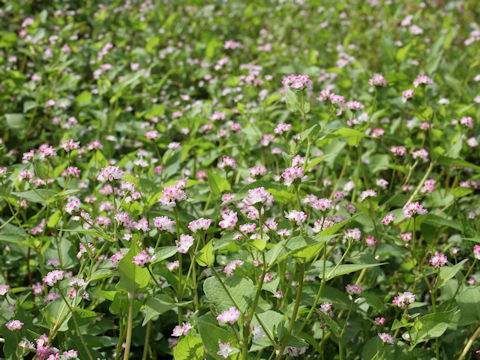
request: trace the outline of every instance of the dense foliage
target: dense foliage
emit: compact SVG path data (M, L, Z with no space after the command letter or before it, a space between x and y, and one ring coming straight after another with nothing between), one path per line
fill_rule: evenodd
M472 359L480 345L480 275L477 261L480 257L479 156L480 80L480 8L477 1L330 1L279 0L259 1L43 1L8 0L0 8L0 338L0 357L7 359L227 359Z

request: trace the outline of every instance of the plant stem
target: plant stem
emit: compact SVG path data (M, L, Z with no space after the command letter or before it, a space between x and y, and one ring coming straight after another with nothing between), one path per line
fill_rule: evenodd
M326 247L327 245L325 241L323 249L323 272L322 279L319 290L313 303L307 316L301 326L299 332L301 332L304 328L311 317L318 303L322 293L326 280L326 251Z
M152 328L152 320L150 320L147 324L146 332L145 336L144 345L143 355L142 356L142 360L146 360L147 358L149 345L149 341Z
M290 322L287 332L278 354L277 359L279 360L283 359L284 353L285 348L290 338L296 318L300 304L301 297L303 288L304 276L305 265L304 261L300 261L302 262L297 263L298 275L298 285L295 303Z
M126 341L126 345L123 359L128 360L130 351L132 336L133 313L133 308L134 296L133 292L129 292L128 295L129 304L128 315L127 326Z
M77 320L76 319L75 312L74 310L65 297L62 291L59 288L59 292L65 303L69 309L72 315L72 318L74 322L75 329L79 336L82 344L90 360L94 360L85 341L80 331Z
M475 340L480 334L480 327L478 327L471 337L470 337L465 346L458 360L462 360L465 359L465 358L473 344Z
M241 355L242 360L246 360L247 358L249 339L251 334L250 329L250 325L254 315L256 307L257 307L264 281L266 272L266 261L264 252L262 252L262 262L263 264L258 286L252 307L245 322L244 328L244 332L242 352L242 357Z

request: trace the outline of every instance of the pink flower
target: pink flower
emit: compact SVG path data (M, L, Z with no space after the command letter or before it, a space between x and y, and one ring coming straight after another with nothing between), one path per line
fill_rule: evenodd
M295 223L300 227L307 218L307 215L303 212L301 211L293 210L288 213L287 213L285 217L291 221Z
M396 216L392 213L387 215L381 220L383 221L381 221L383 225L390 225L393 221L395 217Z
M70 350L63 352L63 356L67 359L77 359L78 357L78 351L74 350Z
M207 231L211 223L211 220L209 219L200 218L191 222L190 223L188 227L191 232L195 233L199 231Z
M407 242L411 240L413 236L413 234L411 233L403 233L405 234L401 234L401 236L402 240Z
M175 260L177 261L172 262L167 265L167 269L172 272L173 271L179 268L179 260Z
M76 199L68 203L64 206L64 210L69 214L71 214L80 210L81 204L80 200Z
M334 225L334 222L327 218L322 217L322 218L315 221L312 230L312 232L316 234Z
M267 169L264 167L260 165L258 165L249 169L250 176L257 178L259 178L266 174L267 173Z
M219 169L224 170L232 169L235 170L237 166L236 165L236 161L232 158L227 156L223 156L221 160L219 161L218 166Z
M291 130L291 126L290 124L286 124L280 123L282 124L278 124L276 128L274 129L274 133L277 134L282 134Z
M390 335L386 333L381 333L377 335L381 338L380 339L385 343L388 343L393 345L395 342L394 338Z
M390 148L390 152L395 156L402 156L406 155L407 151L404 146L399 146L397 147L393 146Z
M322 198L316 201L312 204L312 208L324 212L330 210L334 208L334 205L332 201L331 200Z
M474 258L478 260L480 260L480 245L475 245L473 250Z
M329 315L329 316L333 317L332 304L328 302L325 302L321 304L320 309L325 315Z
M286 77L282 80L282 85L289 88L298 90L302 90L306 88L310 89L313 88L313 84L308 75L293 75L293 74Z
M109 166L106 168L102 168L97 180L103 183L106 182L110 181L111 182L115 180L119 180L124 177L124 172L119 169L121 168L114 166Z
M261 205L265 204L268 206L272 206L273 204L274 198L269 192L265 191L264 187L259 187L261 188L250 189L248 190L249 196L243 199L243 203L250 206Z
M12 331L16 331L21 329L24 324L18 320L13 320L5 324L8 330Z
M389 182L387 180L383 179L376 179L376 184L383 189L386 189L388 186Z
M428 211L421 206L418 202L412 203L414 202L411 202L406 204L403 211L404 217L408 219L415 215L423 215L428 213Z
M230 342L228 342L224 344L219 340L218 342L219 348L219 352L218 350L217 355L222 356L226 359L226 358L230 357L229 356L233 351L233 350L230 345Z
M246 224L243 224L239 226L239 230L244 233L252 233L254 232L256 228L256 224L254 223L250 223Z
M367 236L365 239L365 244L369 247L373 247L377 242L375 238L376 237L371 236Z
M189 248L193 245L194 241L194 239L192 236L184 234L181 234L180 237L180 241L176 240L175 242L177 246L178 252L184 254L188 252Z
M345 289L349 295L359 295L363 292L363 288L359 285L352 285L348 284Z
M50 272L43 278L43 282L49 286L52 286L59 281L63 280L65 275L64 271L58 270L54 270Z
M384 87L388 86L388 83L384 76L379 74L375 74L372 78L370 78L368 82L369 84L370 85L378 87Z
M424 182L424 186L421 188L420 192L423 193L431 193L435 191L435 185L437 181L438 180L432 179L428 179Z
M37 356L39 360L44 360L54 353L54 349L50 347L52 346L51 345L48 341L48 337L46 334L42 334L40 338L36 339L35 338Z
M360 110L364 108L364 105L361 103L357 101L350 101L346 103L347 108L351 110Z
M120 224L127 226L131 224L130 214L127 212L119 212L115 214L114 219Z
M426 86L433 85L433 82L428 76L424 75L418 75L416 79L415 79L413 83L416 89L419 85L424 85Z
M372 138L378 138L384 135L385 131L384 130L380 128L376 128L372 133Z
M125 255L125 254L121 252L117 252L111 256L110 261L115 268L117 268L120 261Z
M404 308L409 304L413 303L415 300L415 295L409 292L403 292L405 293L401 294L397 297L396 296L392 302L392 304L397 306L401 308Z
M446 265L448 261L446 256L442 254L441 254L437 251L436 250L435 254L429 261L432 266L437 269Z
M186 195L181 186L177 183L178 184L167 187L163 189L161 199L158 201L163 205L169 207L174 207L176 206L178 201L182 201L186 200Z
M473 128L474 122L472 118L473 117L462 117L460 121L460 124L466 127Z
M68 152L72 150L79 149L80 147L80 146L79 142L76 142L73 140L71 138L60 144L60 148L61 148L66 152Z
M306 180L306 176L304 176L304 173L303 168L299 167L292 167L286 169L281 176L283 178L285 186L289 186L296 182L304 181Z
M362 192L360 196L362 202L363 201L370 197L377 197L377 192L373 190L366 190Z
M233 325L238 319L241 314L239 310L238 310L234 307L232 307L227 310L223 311L220 315L217 316L217 320L221 323L226 324L227 322Z
M424 149L420 149L420 150L412 152L412 157L415 159L419 158L423 160L425 162L429 162L429 152Z
M407 90L402 92L402 102L405 103L406 103L408 99L412 98L414 95L415 90L413 89L409 89Z
M224 271L226 275L226 277L232 276L234 272L238 265L239 267L243 266L244 262L240 260L234 260L225 266Z
M144 250L140 253L139 253L133 257L132 263L138 266L143 267L147 264L151 263L152 261L150 254L149 254Z
M183 322L182 325L178 325L174 328L171 336L174 337L179 337L184 335L188 335L189 330L193 328L193 326L189 323L187 323Z
M56 102L55 101L54 99L50 99L46 101L45 105L46 107L50 107L54 106Z
M386 319L383 317L376 317L375 320L376 325L381 326L385 323Z
M219 226L223 229L226 229L233 230L238 220L237 213L233 211L230 210L223 213L222 212L222 216L223 220L219 222Z
M347 231L346 238L349 239L356 241L359 241L361 238L362 234L360 230L356 229L350 229Z
M19 174L19 179L22 180L30 180L34 178L34 173L29 170L21 170Z
M160 216L162 217L157 217L153 218L154 225L161 231L167 231L173 234L175 232L175 228L174 227L176 223L172 220L170 219L166 216Z

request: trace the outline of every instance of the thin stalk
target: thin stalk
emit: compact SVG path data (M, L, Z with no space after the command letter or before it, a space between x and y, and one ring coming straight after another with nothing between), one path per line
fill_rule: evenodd
M150 320L147 324L146 332L145 336L144 347L143 351L142 360L146 360L147 358L149 345L149 341L152 328L152 320Z
M266 271L266 261L264 252L262 252L262 261L263 265L258 286L252 307L249 313L244 326L244 332L242 352L242 357L241 355L242 360L246 360L247 358L249 339L251 334L250 329L250 325L256 310L262 289L265 277Z
M299 307L303 288L304 278L305 263L303 261L298 264L298 286L297 291L296 298L293 311L287 331L287 333L282 344L277 357L278 360L282 360L284 355L284 351L287 344L290 338L295 322Z
M473 344L475 340L480 334L480 328L479 326L469 339L466 344L458 360L464 360L469 351Z
M69 303L62 292L59 288L59 292L65 303L69 309L72 315L72 318L74 322L75 329L79 336L82 344L90 360L94 360L85 341L80 331L76 317L75 312L75 311Z
M123 360L128 360L130 352L131 343L132 337L133 313L133 310L134 296L133 292L129 292L128 294L129 306L128 312L127 327L126 339L126 343Z

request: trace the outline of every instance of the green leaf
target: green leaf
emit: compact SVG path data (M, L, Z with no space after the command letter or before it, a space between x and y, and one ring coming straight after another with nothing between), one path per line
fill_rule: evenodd
M377 336L375 336L367 341L364 345L362 349L362 360L370 360L374 359L383 348L384 346L381 339Z
M314 258L321 250L324 246L324 243L330 240L334 236L329 236L319 237L317 236L313 238L305 236L299 236L291 239L286 246L287 255L282 256L282 259L290 256L300 258L304 258L307 262Z
M30 110L36 107L37 107L37 105L35 101L26 101L23 105L23 113L27 113Z
M437 160L438 163L442 165L446 165L450 166L455 165L470 168L475 170L480 171L480 166L471 163L461 159L457 159L443 156L440 156Z
M211 171L207 170L208 181L212 191L215 195L218 195L225 191L230 191L231 188L229 183L226 179L219 176Z
M218 342L226 343L229 342L232 348L237 347L237 341L234 334L227 330L216 325L216 319L210 315L206 315L198 318L197 323L198 328L202 341L203 345L205 346L210 357L220 360L225 360L222 356L217 355L219 348ZM236 355L232 354L228 357L233 359L237 357L238 353Z
M176 307L177 305L171 302L169 298L165 294L161 294L154 297L148 299L145 304L145 317L142 326L145 326L149 320L162 314Z
M163 261L171 257L177 253L179 249L175 246L166 246L164 247L160 247L155 254L156 260L151 264L154 264L158 262Z
M128 292L134 292L146 288L150 280L150 276L148 270L139 266L132 264L133 258L141 251L135 241L133 240L129 251L118 264L118 267L120 275L120 279L116 288L124 290Z
M252 239L247 242L247 244L251 246L255 249L259 251L263 251L265 248L267 244L266 240L262 239Z
M287 109L292 112L294 112L300 109L300 106L297 94L292 90L288 87L285 87L286 91L286 99Z
M19 234L15 234L5 233L1 232L3 233L0 233L0 242L2 241L17 244L24 245L33 248L35 247L27 241L24 235Z
M351 137L360 138L369 136L364 133L354 129L348 128L341 128L329 133L326 137L327 139L334 138L349 138Z
M413 347L422 342L442 336L447 329L450 323L451 318L453 314L454 310L447 312L440 312L426 315L420 318L415 322L412 333Z
M215 39L213 38L208 42L205 53L206 57L211 58L215 55L216 49L220 46L219 42Z
M456 230L461 231L462 229L461 225L456 221L455 221L448 219L432 214L428 214L423 217L423 219L422 223L425 223L430 225L439 226L446 226Z
M380 263L376 264L344 264L338 265L335 270L335 267L326 268L326 280L330 280L336 277L343 275L361 270L368 268L384 265L386 263ZM318 276L323 277L323 273L319 268L318 271L322 272L321 274L318 274Z
M7 127L13 130L19 130L24 128L26 124L26 121L23 114L5 114L6 119Z
M447 282L449 280L455 276L462 268L464 264L469 260L465 259L453 266L445 266L440 268L440 271L439 276L436 283L436 287L438 288L442 288Z
M306 171L310 170L312 168L321 162L327 159L328 156L326 155L324 156L320 156L313 158L315 159L310 160L307 166L306 167Z
M240 311L243 313L252 305L255 292L255 287L252 281L248 278L237 276L232 276L223 280L224 285L238 306ZM203 287L206 296L209 301L213 302L219 311L223 311L235 306L230 297L222 285L216 277L210 277L205 280Z
M31 202L38 203L45 203L50 197L54 195L55 194L44 189L37 189L35 190L30 190L23 192L12 192L12 195L16 196Z
M215 260L214 252L213 247L213 239L212 239L201 249L196 257L196 261L200 266L205 267L209 267L213 265Z
M78 95L75 100L78 104L86 104L91 102L92 98L92 96L90 92L85 90Z
M180 340L180 341L175 347L173 352L174 354L174 360L203 360L205 357L205 353L202 341L200 338L192 336L187 336Z
M480 301L477 300L480 299L480 287L469 287L460 292L455 299L460 308L461 312L461 317L459 323L462 326L471 324L476 323L480 320Z
M62 215L61 211L56 211L49 219L47 223L47 227L54 228L58 223L62 217Z
M468 188L460 187L456 187L452 192L453 196L456 198L464 197L473 193L473 190Z
M396 58L399 63L402 63L405 59L413 43L410 43L408 44L397 51Z
M337 234L346 224L350 222L356 218L356 216L354 216L344 221L334 225L318 233L317 236L329 236Z

